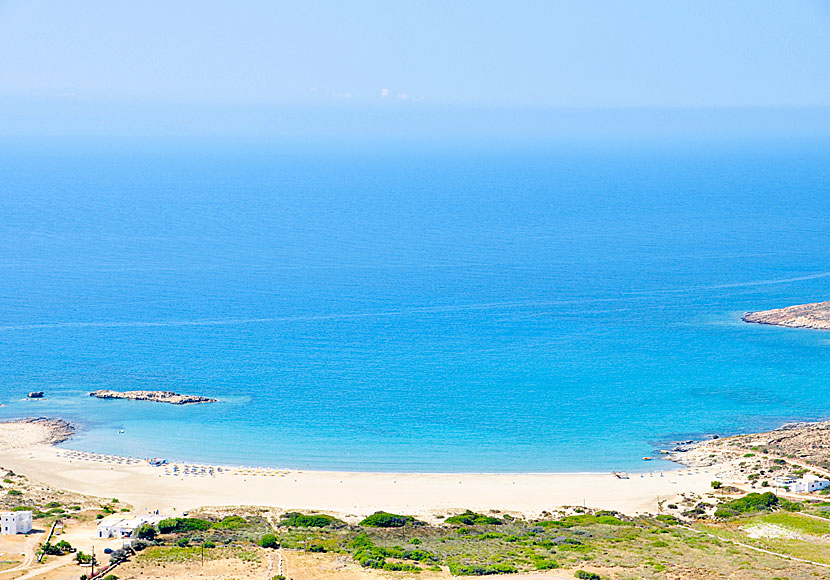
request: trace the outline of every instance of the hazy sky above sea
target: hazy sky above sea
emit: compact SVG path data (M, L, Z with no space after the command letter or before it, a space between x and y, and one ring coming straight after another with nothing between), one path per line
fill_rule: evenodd
M456 2L447 0L387 1L238 0L234 1L0 0L0 121L7 134L140 132L269 134L336 131L372 133L382 127L425 128L447 119L461 131L474 129L478 118L519 131L538 129L537 112L578 109L830 108L830 2L799 0L669 1L653 0L571 2L542 0ZM648 119L655 128L666 120Z

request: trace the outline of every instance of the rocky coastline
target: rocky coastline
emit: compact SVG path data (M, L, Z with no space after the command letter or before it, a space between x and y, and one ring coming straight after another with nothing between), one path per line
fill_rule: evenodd
M89 396L104 399L120 399L174 404L178 405L197 404L217 402L217 399L195 395L186 395L180 394L170 391L146 391L142 390L121 392L110 390L97 390L89 393Z
M799 328L819 330L830 330L830 301L798 305L764 311L750 312L743 315L742 320L747 323L771 325L793 328Z
M51 445L56 445L65 441L71 438L76 430L74 425L64 420L44 417L29 417L27 418L4 421L2 423L21 424L28 424L37 425L41 427L45 430L46 434L45 438L40 442Z

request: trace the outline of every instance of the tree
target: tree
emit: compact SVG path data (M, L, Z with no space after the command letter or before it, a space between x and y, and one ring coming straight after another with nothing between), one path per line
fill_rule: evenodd
M275 535L271 533L267 533L261 538L260 542L260 546L265 548L269 548L276 549L280 547L279 541Z
M722 482L715 480L710 483L711 487L716 490L721 488L722 486Z
M138 539L147 540L151 541L155 539L157 534L157 530L153 525L145 523L138 528L136 534Z

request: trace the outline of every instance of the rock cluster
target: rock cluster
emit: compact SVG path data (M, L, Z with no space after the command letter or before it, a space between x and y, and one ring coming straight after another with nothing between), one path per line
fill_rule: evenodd
M180 394L170 391L144 391L142 390L122 392L109 390L98 390L89 393L90 396L105 399L122 399L146 401L175 404L178 405L216 402L217 399L194 395L186 395Z
M796 328L802 328L822 330L830 330L830 301L798 305L777 309L746 313L741 319L746 322Z

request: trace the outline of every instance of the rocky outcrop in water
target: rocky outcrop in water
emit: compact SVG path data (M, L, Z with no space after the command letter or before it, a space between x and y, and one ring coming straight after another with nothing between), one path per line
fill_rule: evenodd
M746 313L741 319L748 323L765 324L785 327L824 330L830 330L830 302L821 302L809 304L798 305L777 309Z
M180 405L217 402L217 399L194 395L186 395L180 394L170 391L131 391L121 392L109 390L99 390L89 393L90 396L105 399L121 399L147 401Z

